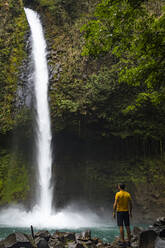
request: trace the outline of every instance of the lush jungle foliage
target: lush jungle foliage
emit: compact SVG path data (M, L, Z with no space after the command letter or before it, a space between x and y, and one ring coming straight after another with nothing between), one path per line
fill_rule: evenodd
M98 57L108 55L111 57L115 57L115 61L112 65L107 67L108 73L112 75L116 74L115 87L119 87L119 93L124 88L127 93L120 100L120 104L116 118L110 118L114 110L108 115L103 108L106 123L109 123L109 130L113 129L113 123L117 127L117 131L126 133L129 135L141 135L144 137L151 137L155 139L163 139L165 132L164 126L165 122L165 102L164 93L165 89L164 84L165 72L164 68L165 62L164 55L165 41L164 37L165 25L165 13L163 9L161 13L161 7L163 7L163 2L151 2L147 4L143 1L123 1L103 0L97 6L94 14L94 18L86 25L82 28L85 38L85 45L83 51L83 55ZM105 80L101 80L102 88L105 84ZM109 87L113 85L109 80ZM150 11L151 3L153 8ZM111 98L108 99L110 104ZM127 97L127 102L124 101ZM108 108L111 108L111 103ZM154 9L154 4L156 5Z
M164 1L120 1L104 0L99 2L94 11L92 7L88 13L82 12L81 16L71 24L66 24L62 27L57 26L48 34L52 44L52 50L57 52L52 55L52 58L49 62L52 70L53 77L50 89L52 119L56 129L61 130L71 127L70 128L80 134L87 135L92 132L95 136L100 136L118 135L124 138L128 136L139 136L145 139L151 138L162 142L165 132L164 126L165 122L164 81L164 47L165 43L164 36Z
M24 108L20 108L20 105L18 97L18 89L21 84L20 76L22 72L22 64L26 57L26 49L25 36L27 32L27 24L24 12L23 11L23 6L22 1L9 0L5 1L0 0L0 71L0 204L4 204L12 202L18 202L23 201L26 199L29 189L29 174L27 168L27 163L24 161L23 156L9 149L5 149L5 139L2 134L7 133L16 127L17 123L21 121L21 127L27 118L24 119L26 112ZM7 145L10 146L12 141Z
M9 130L12 130L16 124L16 120L18 116L19 110L18 105L18 86L20 82L21 67L26 56L25 45L25 36L27 29L27 24L23 10L22 1L15 1L13 0L5 1L0 0L0 53L0 115L0 133L4 133Z
M1 150L0 155L0 204L12 203L16 203L20 202L25 201L29 191L29 180L27 168L27 164L25 167L24 163L23 156L17 154L13 152L9 152L5 150Z

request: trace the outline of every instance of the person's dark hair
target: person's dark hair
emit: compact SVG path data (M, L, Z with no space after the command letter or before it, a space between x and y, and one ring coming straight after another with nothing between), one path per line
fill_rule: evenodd
M125 184L121 183L120 182L119 187L124 190L125 188Z

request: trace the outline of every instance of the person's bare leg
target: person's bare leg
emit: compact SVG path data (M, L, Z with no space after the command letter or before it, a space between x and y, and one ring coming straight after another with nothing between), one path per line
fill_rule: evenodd
M127 235L129 243L131 240L131 233L130 226L126 226Z
M123 226L118 227L120 228L120 238L122 242L125 242L124 237L124 230Z

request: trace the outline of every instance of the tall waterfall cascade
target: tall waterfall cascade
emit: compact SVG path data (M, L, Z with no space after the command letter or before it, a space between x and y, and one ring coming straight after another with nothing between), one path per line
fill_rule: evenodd
M52 139L48 100L48 86L49 82L47 61L46 56L46 44L40 19L37 13L30 9L25 8L25 12L31 31L32 53L32 63L34 66L33 78L36 100L36 139L37 152L36 156L37 164L37 178L39 178L38 182L37 191L38 198L36 199L36 203L32 209L28 211L21 205L15 205L1 210L0 215L0 226L19 227L30 227L30 225L39 228L69 228L92 227L100 227L101 223L99 217L91 211L86 209L80 211L77 207L69 206L57 213L53 212L52 203L52 188L50 184L51 180L52 162L51 139Z
M51 214L52 196L52 190L50 186L51 176L52 157L51 148L51 138L52 140L48 101L48 86L49 82L48 73L47 61L46 57L47 53L46 48L46 44L42 27L38 14L30 9L25 8L25 11L30 28L31 32L32 52L32 59L34 63L34 73L33 77L34 85L36 100L36 111L37 115L36 120L37 128L36 132L37 132L37 140L36 144L37 148L37 156L38 178L38 190L39 188L37 203L39 207L41 212L49 216Z

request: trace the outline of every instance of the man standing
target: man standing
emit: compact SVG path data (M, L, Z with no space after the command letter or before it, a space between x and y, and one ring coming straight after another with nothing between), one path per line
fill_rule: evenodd
M115 196L115 201L113 207L113 216L115 219L116 215L116 211L117 213L117 225L118 225L120 229L120 233L121 245L124 246L126 245L124 238L124 228L123 226L125 225L127 233L128 241L127 245L130 246L131 235L130 226L130 222L129 217L132 217L132 201L130 193L129 194L126 190L125 192L125 184L118 184L119 193L118 191Z

